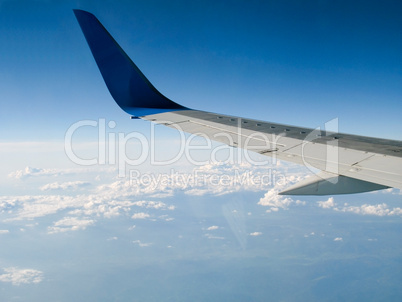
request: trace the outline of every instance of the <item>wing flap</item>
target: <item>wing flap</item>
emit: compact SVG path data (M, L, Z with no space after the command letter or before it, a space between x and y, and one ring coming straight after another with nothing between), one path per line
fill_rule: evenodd
M279 193L281 195L327 195L350 194L366 192L377 190L386 189L389 187L344 176L321 171L320 173L313 175L298 183Z

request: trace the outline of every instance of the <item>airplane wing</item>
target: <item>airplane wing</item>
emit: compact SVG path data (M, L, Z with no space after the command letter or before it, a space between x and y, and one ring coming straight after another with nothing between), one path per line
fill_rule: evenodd
M190 109L174 102L165 97L153 86L112 37L94 15L82 10L74 10L75 14L110 93L118 105L133 118L139 118L201 136L235 147L248 149L268 156L321 170L321 172L289 188L280 194L293 195L325 195L357 193L383 189L392 187L402 189L402 141L375 138L331 132L317 129L305 128L225 115Z

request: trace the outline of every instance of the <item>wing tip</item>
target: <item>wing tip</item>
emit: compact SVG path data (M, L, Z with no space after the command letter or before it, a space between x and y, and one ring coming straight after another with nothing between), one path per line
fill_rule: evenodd
M156 89L133 62L96 17L92 13L79 9L72 9L75 15L86 39L108 89L110 93L118 105L126 112L135 116L145 116L160 113L181 110L188 110L189 108L183 106L167 98Z
M94 17L95 17L93 14L87 11L80 9L73 9L74 14L85 14L90 15Z

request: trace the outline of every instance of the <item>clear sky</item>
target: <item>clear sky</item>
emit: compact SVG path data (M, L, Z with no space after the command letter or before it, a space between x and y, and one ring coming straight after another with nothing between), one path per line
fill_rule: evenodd
M400 12L400 1L310 1L306 4L302 1L210 1L56 1L1 1L0 34L2 38L1 49L1 116L2 130L13 128L13 133L2 133L2 138L12 139L25 138L57 139L68 123L79 119L103 116L108 112L108 118L116 119L125 117L111 101L97 70L79 27L72 13L72 7L90 11L96 15L156 87L170 98L188 107L283 123L315 127L335 117L340 118L341 131L377 137L401 138L401 53L402 45Z
M285 186L279 183L237 186L219 186L209 183L186 186L172 182L167 185L135 186L126 178L118 178L115 165L80 166L69 160L64 149L65 132L78 121L106 119L117 124L106 133L136 131L150 138L150 123L131 119L114 102L108 92L72 11L77 8L89 11L97 17L158 90L171 99L187 107L232 115L314 128L338 117L340 132L402 140L402 5L400 1L242 1L0 1L0 301L223 301L266 301L268 297L276 301L402 301L401 192L396 190L347 196L292 198L275 195ZM286 176L291 183L307 176L308 170L286 163L275 166L258 167L242 162L233 165L215 164L195 166L182 158L170 166L155 166L148 161L134 168L140 175L173 177L171 171L191 175L199 171L208 176L242 173L264 176L272 172ZM98 129L88 128L77 133L75 149L80 155L91 158L98 153ZM162 159L174 154L178 135L174 130L158 128L157 154ZM134 143L126 148L135 155L139 147ZM206 150L200 157L210 158Z

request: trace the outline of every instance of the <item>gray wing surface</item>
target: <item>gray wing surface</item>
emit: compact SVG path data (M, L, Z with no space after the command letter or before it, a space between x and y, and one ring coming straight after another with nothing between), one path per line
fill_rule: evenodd
M397 141L331 132L318 129L304 128L189 109L168 99L156 90L97 19L90 13L80 10L74 10L75 14L110 93L121 108L132 116L201 136L235 147L247 149L268 156L306 166L322 171L280 193L290 195L325 195L357 193L383 189L392 187L402 189L402 141Z
M337 133L254 120L194 110L183 110L146 116L141 118L190 133L206 136L210 139L236 147L248 149L269 156L274 156L278 159L312 167L324 171L312 184L309 190L301 190L298 185L291 189L286 191L287 194L304 195L319 195L357 193L394 187L402 190L402 156L402 142ZM332 184L325 190L317 190L320 186L320 180Z

